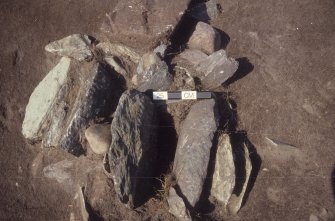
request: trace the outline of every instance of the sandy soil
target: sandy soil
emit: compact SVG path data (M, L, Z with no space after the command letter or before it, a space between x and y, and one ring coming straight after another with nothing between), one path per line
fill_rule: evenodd
M224 31L229 37L227 49L229 55L239 59L241 67L236 77L230 80L226 88L235 104L241 133L245 131L250 142L254 147L261 159L258 163L259 171L254 177L254 182L244 206L234 220L308 220L311 214L318 215L326 208L330 221L331 213L335 214L334 199L335 182L333 177L335 153L333 149L335 145L334 133L335 117L335 61L335 2L331 0L306 0L302 1L280 0L260 1L227 0L223 2L223 14L211 24ZM2 177L0 181L0 220L69 220L71 197L57 182L33 175L33 161L42 149L28 144L21 135L21 125L23 120L25 107L34 88L55 63L47 57L44 46L49 42L74 33L85 33L100 38L99 28L105 13L113 8L117 1L63 0L56 1L40 0L1 0L0 5L0 28L1 32L0 69L0 154L1 158L0 165ZM174 220L168 214L164 204L154 200L148 203L146 210L140 211L142 219L153 220ZM62 151L52 149L43 151L43 163L48 164L70 157ZM119 210L116 202L114 220L131 218L126 209ZM214 217L220 217L220 209L211 211ZM266 138L282 142L276 146Z

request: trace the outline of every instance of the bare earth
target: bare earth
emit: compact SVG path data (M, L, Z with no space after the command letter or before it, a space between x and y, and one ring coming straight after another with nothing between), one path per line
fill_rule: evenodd
M335 182L333 177L335 153L334 127L335 123L335 4L334 0L303 0L299 1L285 0L254 0L250 1L236 0L224 0L222 4L223 14L211 24L224 32L231 38L226 49L229 55L240 59L242 67L237 76L231 79L226 89L236 104L236 108L240 130L245 130L250 141L261 158L260 168L244 206L236 217L228 219L237 220L309 220L311 214L318 216L323 209L327 209L329 220L333 220L330 215L335 214L334 197ZM106 12L112 9L117 1L65 0L54 1L44 0L1 0L0 5L0 28L1 32L0 69L0 158L0 169L2 176L0 183L0 220L70 220L71 197L57 182L36 175L34 161L41 149L26 142L21 133L21 127L27 102L32 91L54 64L46 55L44 47L47 43L74 33L86 33L99 39L101 35L99 29ZM153 220L173 220L163 202L148 202L145 211L140 211L142 219ZM43 166L72 157L60 150L43 150ZM111 200L113 220L132 219L132 213L117 203L116 198ZM213 211L214 217L221 217L218 209ZM277 145L267 139L276 141Z

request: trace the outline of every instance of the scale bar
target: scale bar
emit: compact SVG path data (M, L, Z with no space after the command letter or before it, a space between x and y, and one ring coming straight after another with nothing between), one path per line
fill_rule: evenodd
M179 91L175 92L159 91L154 91L153 94L153 100L190 100L205 99L209 99L213 98L212 96L212 92L204 91L199 92L197 91Z

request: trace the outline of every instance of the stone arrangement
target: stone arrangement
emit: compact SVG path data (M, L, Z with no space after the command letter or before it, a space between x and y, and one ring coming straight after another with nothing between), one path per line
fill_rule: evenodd
M132 209L142 205L153 186L152 179L157 162L158 117L157 107L161 105L152 100L149 91L179 89L177 90L195 89L197 83L204 90L214 90L219 87L237 71L238 63L234 58L228 57L227 53L222 47L222 37L217 29L209 25L209 21L216 18L222 11L218 1L212 0L202 3L190 4L190 0L170 1L159 0L155 1L138 1L126 0L119 2L103 23L102 29L110 38L110 42L99 42L86 35L74 34L46 45L45 50L60 57L58 64L48 73L31 94L27 107L22 127L23 136L34 144L38 144L44 147L59 147L72 154L78 156L86 152L85 140L94 154L105 155L116 194L121 202ZM176 129L179 133L171 174L176 182L168 187L167 200L170 212L179 220L194 220L196 207L200 202L206 180L211 179L210 195L225 208L225 213L236 214L241 207L251 174L252 167L247 146L238 147L234 146L228 133L222 133L226 128L221 123L225 117L220 98L194 101L180 127ZM186 43L184 49L172 57L180 62L176 67L171 66L171 56L167 52L174 46L170 39L179 29L179 25L185 17L197 21L193 32ZM237 174L241 174L241 168L245 178L240 188L236 188ZM239 161L244 161L244 167L236 166ZM214 165L213 172L209 173L209 165ZM184 74L178 75L176 69L183 70ZM112 119L102 123L101 119ZM136 44L145 45L137 48Z

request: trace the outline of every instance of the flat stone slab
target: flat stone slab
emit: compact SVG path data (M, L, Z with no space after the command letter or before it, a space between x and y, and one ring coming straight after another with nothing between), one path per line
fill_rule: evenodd
M144 0L122 0L124 1L119 1L114 10L108 14L106 19L101 29L114 39L128 45L141 45L139 46L149 45L153 48L159 43L157 42L166 40L173 31L188 7L190 0L169 1L161 0L150 1Z
M155 107L150 98L144 94L135 90L131 90L124 93L121 97L113 118L111 129L113 137L109 152L109 161L111 174L114 182L114 187L118 197L124 203L131 208L137 207L146 199L146 195L151 191L152 185L152 172L156 158L156 135L157 131L154 125L157 125Z
M181 190L181 194L185 196L189 204L194 207L198 201L202 192L203 185L206 178L212 144L213 137L218 125L218 118L219 118L215 104L215 100L211 99L212 100L202 100L192 106L188 115L182 124L175 156L174 166L173 171L176 177L177 182Z

